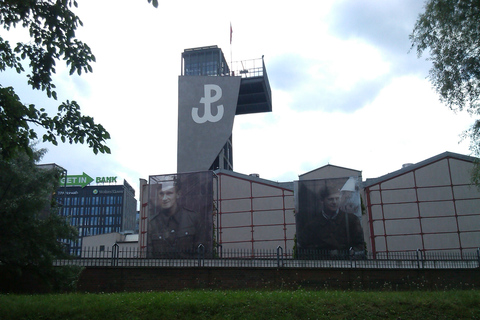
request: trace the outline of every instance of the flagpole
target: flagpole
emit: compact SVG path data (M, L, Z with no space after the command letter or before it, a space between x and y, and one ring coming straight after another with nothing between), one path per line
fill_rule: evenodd
M232 37L233 31L231 21L230 24L230 52L231 60L231 64L230 65L232 69L233 67L232 50ZM231 70L231 74L233 74L233 70Z

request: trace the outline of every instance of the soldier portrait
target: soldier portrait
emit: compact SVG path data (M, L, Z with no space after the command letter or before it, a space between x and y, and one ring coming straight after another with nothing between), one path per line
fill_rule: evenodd
M352 177L348 178L311 180L296 181L296 217L297 247L300 252L317 254L317 256L332 257L348 256L353 254L360 255L364 254L364 237L361 225L361 214L360 197L357 178Z
M190 173L150 177L149 194L149 216L147 230L147 256L154 258L168 258L195 257L199 251L211 251L213 226L212 216L213 208L213 178L211 172Z

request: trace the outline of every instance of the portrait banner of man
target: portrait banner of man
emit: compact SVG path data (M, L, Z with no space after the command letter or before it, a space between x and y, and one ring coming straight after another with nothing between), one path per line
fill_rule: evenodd
M364 237L361 225L361 205L359 189L359 182L357 176L344 178L295 181L296 234L297 238L297 253L299 258L359 258L364 256Z
M149 176L149 214L147 230L147 256L151 258L192 258L197 257L198 252L211 253L213 244L213 174L209 171L204 172L184 173L165 175Z

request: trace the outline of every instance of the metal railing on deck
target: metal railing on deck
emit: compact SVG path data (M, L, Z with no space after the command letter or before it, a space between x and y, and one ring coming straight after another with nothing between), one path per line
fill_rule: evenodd
M263 77L265 73L265 67L263 61L263 57L261 58L247 60L237 61L232 62L231 71L232 69L232 75L236 76L240 76L243 78L259 77Z
M245 267L268 268L352 268L397 269L453 269L480 268L480 249L465 253L432 252L424 251L378 253L374 255L351 251L326 251L310 250L284 251L282 247L270 250L217 249L211 252L201 245L193 251L157 252L145 252L134 249L120 249L116 243L112 248L101 250L97 248L84 248L81 257L74 257L70 259L56 261L56 265L104 266L125 267Z

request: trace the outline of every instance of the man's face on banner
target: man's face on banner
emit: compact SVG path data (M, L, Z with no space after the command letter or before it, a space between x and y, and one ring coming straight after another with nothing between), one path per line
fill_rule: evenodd
M330 194L324 198L324 207L325 211L331 212L335 212L338 210L340 203L340 198L341 196L339 192L335 193Z
M158 198L161 210L169 210L176 207L177 203L178 193L173 183L169 184L162 184L162 186L158 193Z

